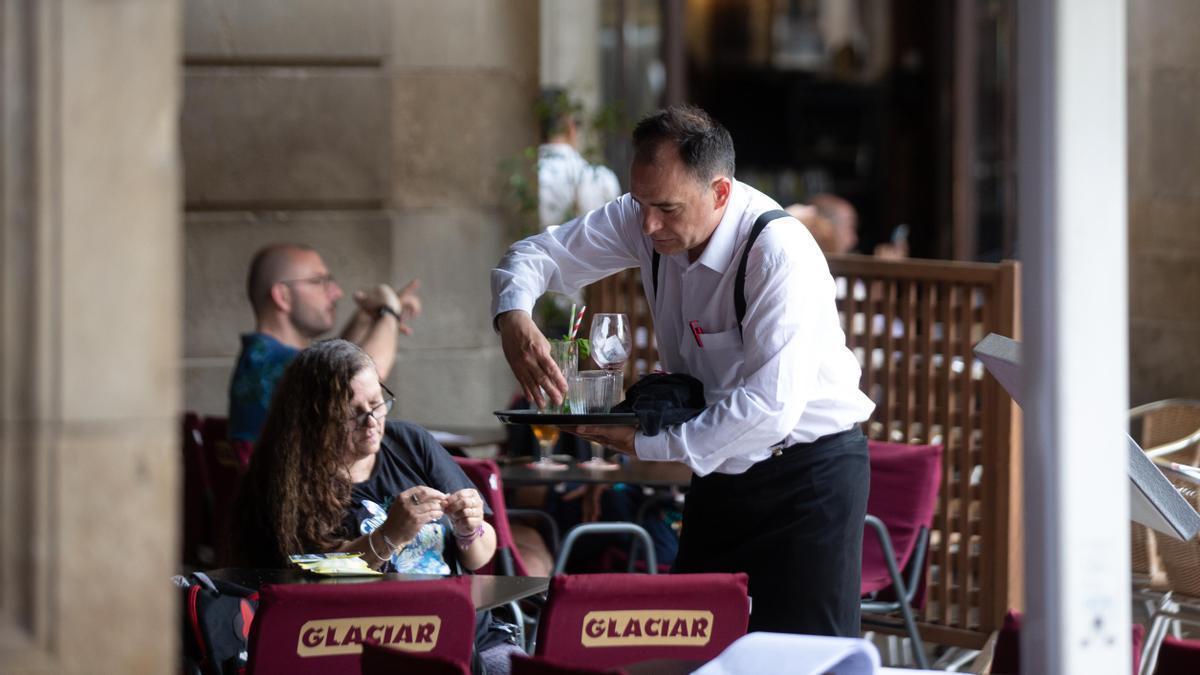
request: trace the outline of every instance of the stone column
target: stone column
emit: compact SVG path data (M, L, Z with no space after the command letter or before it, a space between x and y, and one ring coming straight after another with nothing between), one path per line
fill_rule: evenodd
M7 0L0 5L2 40L3 156L0 258L0 373L0 665L0 671L44 673L170 673L177 664L178 596L168 584L178 562L180 277L177 151L179 8L175 0Z

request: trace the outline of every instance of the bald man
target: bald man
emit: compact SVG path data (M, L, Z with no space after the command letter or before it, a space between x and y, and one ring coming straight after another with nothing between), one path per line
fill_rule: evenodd
M230 384L229 433L231 439L253 442L261 429L275 384L289 362L315 339L333 330L337 303L344 294L316 250L300 244L283 243L269 245L258 251L252 260L247 281L247 290L256 318L255 332L242 335L242 349ZM412 334L405 321L421 313L421 304L416 292L420 282L414 279L401 292L384 283L355 292L356 310L341 334L360 346L372 357L382 378L386 378L394 362L399 334Z

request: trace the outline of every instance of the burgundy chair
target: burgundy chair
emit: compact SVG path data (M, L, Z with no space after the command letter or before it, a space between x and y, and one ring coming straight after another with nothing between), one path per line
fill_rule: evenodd
M426 675L469 675L470 671L457 661L433 655L410 652L372 643L364 643L362 647L361 662L361 675L397 675L403 673L420 673Z
M185 565L210 566L215 563L213 544L213 495L205 460L202 432L202 418L194 412L187 412L183 419L182 428L183 474L184 472L182 559Z
M240 476L244 473L253 445L244 441L231 441L228 437L228 420L224 417L205 417L203 423L201 433L203 439L205 463L212 490L213 503L212 512L213 541L217 565L229 564L230 538L230 529L233 505Z
M455 461L483 496L492 510L492 516L486 518L496 532L497 548L493 560L475 572L481 574L500 574L510 576L528 576L528 571L513 538L510 523L510 515L533 516L545 523L545 528L552 554L557 547L557 526L551 517L544 512L522 509L509 510L506 505L500 471L496 463L489 459L478 459L454 457Z
M290 673L295 675L358 674L363 642L372 642L446 659L467 669L470 660L475 628L475 614L470 595L470 579L463 576L441 579L415 581L384 581L356 584L266 584L260 591L260 603L250 630L248 674Z
M511 661L512 666L511 675L625 675L625 671L621 669L594 668L567 665L544 658L513 655Z
M865 614L883 615L899 613L913 645L913 652L920 668L929 669L928 659L914 619L913 607L923 607L927 546L940 484L942 446L897 444L869 441L870 469L870 488L863 545L861 593L864 625L895 625Z
M1005 617L994 647L990 672L996 675L1020 675L1020 635L1022 615L1019 611L1009 609ZM1139 624L1133 624L1131 631L1132 659L1132 674L1137 675L1140 667L1140 654L1145 634L1145 628ZM1173 673L1193 673L1200 672L1193 666L1191 670L1169 671Z
M613 668L653 659L683 659L704 662L713 658L746 632L750 607L745 573L654 575L616 573L605 574L558 575L552 579L545 609L539 622L535 655L572 667Z
M1193 675L1200 672L1200 640L1174 638L1169 636L1164 638L1158 649L1158 654L1153 675Z

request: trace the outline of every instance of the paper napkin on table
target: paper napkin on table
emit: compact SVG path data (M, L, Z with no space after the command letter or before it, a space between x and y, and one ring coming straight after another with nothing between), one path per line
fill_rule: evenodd
M289 561L307 571L324 575L379 575L383 573L371 568L362 557L361 553L329 553L327 554L301 554L289 556Z

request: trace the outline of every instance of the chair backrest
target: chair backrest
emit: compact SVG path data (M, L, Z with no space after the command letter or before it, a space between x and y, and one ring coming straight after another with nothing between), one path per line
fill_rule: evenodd
M403 673L420 673L424 675L469 675L470 670L457 661L434 655L406 651L374 643L364 643L362 647L361 662L361 675L397 675Z
M1194 598L1200 598L1200 539L1194 538L1185 542L1160 532L1154 531L1153 535L1158 553L1161 557L1161 563L1166 575L1167 582L1171 590ZM1189 498L1189 503L1195 508L1200 508L1200 493Z
M1200 431L1200 401L1184 399L1168 399L1137 407L1131 411L1131 419L1142 418L1139 442L1143 449L1147 450L1189 437ZM1189 459L1195 459L1197 447L1194 445L1189 448L1181 449L1182 455L1173 460L1183 463L1190 463Z
M238 456L235 446L228 437L228 422L226 417L205 417L201 429L204 448L204 457L213 497L212 517L214 542L217 563L222 566L230 562L230 530L233 504L236 494L238 483L245 467Z
M1154 670L1152 675L1193 675L1200 672L1200 640L1176 638L1168 635L1163 640L1159 648L1158 655Z
M1136 427L1140 422L1139 443L1144 450L1152 452L1164 445L1195 436L1200 428L1200 401L1183 399L1167 399L1138 406L1130 411L1131 426ZM1135 575L1146 577L1148 582L1156 584L1158 575L1164 572L1162 557L1153 532L1142 524L1131 521L1131 572ZM1193 443L1158 457L1159 461L1168 461L1194 466L1200 464L1200 443Z
M443 579L414 581L383 581L355 584L286 584L266 585L260 591L260 604L250 630L248 673L327 674L360 672L360 656L363 642L376 642L389 647L442 657L465 666L469 664L474 634L475 614L470 595L470 580L463 576Z
M513 573L520 576L528 576L528 571L515 544L509 523L499 468L495 462L489 459L476 459L460 457L453 457L455 461L484 497L492 510L492 515L486 518L496 532L497 552L491 561L475 572L481 574L489 574L496 573L497 561L505 550L512 561ZM499 571L507 573L508 569Z
M921 535L931 529L941 481L942 445L914 445L868 441L871 473L867 512L883 521L886 526L894 548L898 567L902 570L907 567ZM892 583L878 538L868 531L863 538L862 594L872 593L888 588ZM920 598L914 600L914 605L920 606Z
M619 574L558 575L552 580L545 608L539 622L536 655L572 666L611 668L653 659L683 659L706 661L715 657L727 646L746 633L750 609L746 574L713 574L665 575Z

